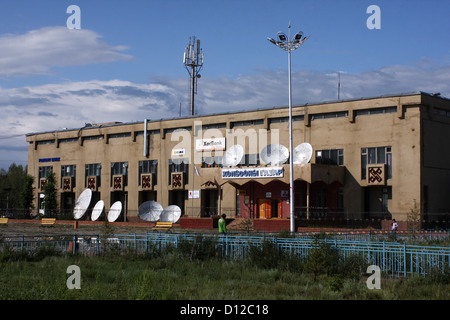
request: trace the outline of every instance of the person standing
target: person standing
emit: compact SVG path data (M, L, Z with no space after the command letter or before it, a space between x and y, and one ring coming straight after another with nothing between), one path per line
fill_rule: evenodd
M394 218L392 224L391 228L391 232L395 234L397 232L398 228L398 224Z
M221 233L226 234L227 230L226 229L226 219L225 221L226 215L224 214L223 213L220 219L219 218L218 225L219 233Z

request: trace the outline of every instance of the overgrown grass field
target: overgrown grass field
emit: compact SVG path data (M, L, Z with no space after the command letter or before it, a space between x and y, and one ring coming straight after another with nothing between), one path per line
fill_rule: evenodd
M102 256L61 255L45 248L32 255L4 252L0 257L0 299L29 300L70 300L74 299L87 300L142 300L247 300L372 299L394 300L403 299L450 299L450 273L433 273L427 276L412 276L396 279L382 277L381 289L368 289L366 282L366 265L357 256L340 263L338 253L329 246L318 246L304 262L298 258L285 255L269 242L260 248L251 248L246 259L232 260L222 257L215 251L213 243L202 240L195 243L186 243L163 252L155 250L141 256L132 254L118 255L112 251ZM66 283L71 274L66 271L71 264L80 267L81 281L81 289L68 289Z

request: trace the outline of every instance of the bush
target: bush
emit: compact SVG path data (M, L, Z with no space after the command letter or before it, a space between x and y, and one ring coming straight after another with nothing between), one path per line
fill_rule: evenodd
M338 269L338 265L340 260L338 251L328 243L319 239L315 239L314 246L309 253L305 268L308 273L312 273L314 277L314 280L317 280L317 276L321 274L331 275L337 273Z
M185 239L180 240L176 251L186 258L190 261L197 260L206 260L212 258L217 258L222 257L222 250L217 246L216 242L213 238L209 237L205 237L201 235L197 235L193 241Z

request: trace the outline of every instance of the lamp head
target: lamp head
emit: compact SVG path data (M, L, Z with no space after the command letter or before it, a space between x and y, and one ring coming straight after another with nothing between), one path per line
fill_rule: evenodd
M300 40L301 40L303 36L303 32L298 32L294 37L294 42L300 42Z
M282 32L278 32L277 35L279 40L283 42L287 40L287 39L286 35Z

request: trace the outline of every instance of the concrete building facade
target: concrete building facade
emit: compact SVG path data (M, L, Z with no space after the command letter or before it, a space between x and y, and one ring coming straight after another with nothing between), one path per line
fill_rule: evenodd
M42 210L42 189L49 171L56 173L60 211L71 211L82 190L89 188L93 191L92 208L98 200L104 200L106 213L113 202L120 201L124 204L119 220L138 220L138 208L144 201L155 200L163 206L178 205L185 217L206 217L224 213L229 217L249 217L259 219L289 219L289 165L287 161L275 164L265 162L262 156L267 145L281 145L282 152L289 144L288 107L275 108L172 119L151 120L129 123L88 124L81 128L33 133L28 134L28 173L35 177L35 207ZM415 208L421 211L421 219L438 219L450 211L450 151L447 147L450 136L450 100L435 94L415 92L403 94L293 106L293 147L306 143L312 146L311 160L304 164L294 164L295 216L300 219L322 218L327 219L341 218L348 219L376 218L406 220L408 212ZM238 164L230 167L223 165L224 156L236 144L243 152Z

